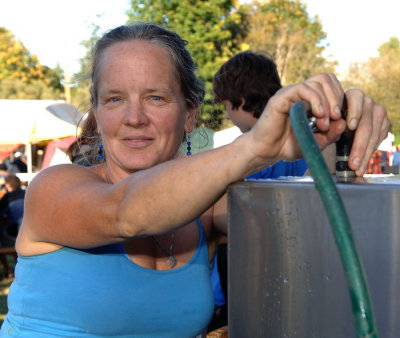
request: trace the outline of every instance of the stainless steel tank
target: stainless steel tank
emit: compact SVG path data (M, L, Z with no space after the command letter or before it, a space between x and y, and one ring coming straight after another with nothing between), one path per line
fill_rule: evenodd
M249 338L266 337L270 338L293 337L322 338L355 337L356 333L347 284L337 249L323 204L311 179L286 179L235 183L228 190L229 229L228 256L228 298L229 338ZM352 227L355 241L365 269L378 331L380 337L400 337L400 178L382 176L366 178L355 183L337 183L338 189L346 208Z

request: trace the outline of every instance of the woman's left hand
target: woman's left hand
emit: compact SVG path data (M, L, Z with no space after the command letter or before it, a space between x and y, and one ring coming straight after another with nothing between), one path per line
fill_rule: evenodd
M357 176L361 176L365 173L369 159L382 141L387 137L390 126L390 122L386 110L382 105L375 103L373 99L365 95L360 89L349 89L346 93L348 108L348 113L346 122L347 126L350 130L355 130L355 135L351 152L349 159L349 165L351 169L355 170Z
M355 134L351 152L349 158L349 167L354 170L357 176L361 176L365 173L370 157L384 139L387 137L390 126L390 122L386 110L382 105L378 104L370 97L366 95L359 89L350 89L345 92L347 103L347 112L346 125L351 130L355 130ZM310 78L306 82L311 86L324 88L329 102L336 102L340 101L343 94L342 90L333 74L320 74ZM330 115L331 123L340 120L338 113ZM337 110L337 106L331 106L331 111ZM321 146L325 143L320 141ZM327 82L331 86L326 86Z

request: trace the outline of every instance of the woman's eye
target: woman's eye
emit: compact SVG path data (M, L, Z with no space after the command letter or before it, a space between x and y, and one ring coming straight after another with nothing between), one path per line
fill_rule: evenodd
M122 99L118 97L112 97L112 99L111 97L109 101L112 102L118 102Z
M164 99L162 97L158 96L151 96L151 100L156 101L161 101Z

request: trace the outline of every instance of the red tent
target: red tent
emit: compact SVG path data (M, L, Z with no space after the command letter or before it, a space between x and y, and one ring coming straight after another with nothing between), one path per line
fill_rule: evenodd
M54 140L48 143L46 147L44 157L42 163L41 169L47 168L50 164L53 157L57 149L59 149L65 152L72 143L76 140L76 136L72 136L68 137Z
M6 159L7 158L19 148L23 144L0 144L0 161L2 161Z

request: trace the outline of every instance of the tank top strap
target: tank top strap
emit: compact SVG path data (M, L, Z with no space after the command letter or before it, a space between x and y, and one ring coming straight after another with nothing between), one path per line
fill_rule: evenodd
M199 217L198 219L197 217L196 222L199 232L200 236L200 244L203 244L205 241L205 236L203 226L201 221Z

